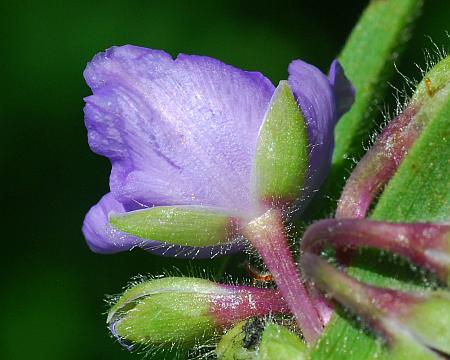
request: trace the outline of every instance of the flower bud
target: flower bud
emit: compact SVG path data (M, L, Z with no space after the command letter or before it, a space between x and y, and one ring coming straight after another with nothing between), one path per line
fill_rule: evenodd
M248 328L249 322L252 322L256 319L247 319L236 324L231 328L223 335L216 348L215 351L218 360L233 360L237 359L244 360L256 360L256 350L253 346L249 346L245 343L246 333L246 329Z
M223 336L216 349L216 353L219 360L233 360L237 359L244 360L268 360L291 359L301 360L308 358L308 350L305 344L301 341L300 337L282 326L272 323L265 324L264 320L253 318L237 324L232 328Z
M309 359L309 352L305 344L301 340L298 335L295 334L284 327L273 323L269 323L264 330L258 352L258 360L294 359L298 360Z
M114 336L122 342L129 342L133 344L152 345L162 346L172 344L192 346L196 340L213 336L216 331L226 328L238 321L253 316L261 316L271 313L283 313L287 310L281 297L277 291L269 289L263 289L241 286L220 285L205 279L174 277L167 277L148 281L132 287L123 294L109 312L107 321Z

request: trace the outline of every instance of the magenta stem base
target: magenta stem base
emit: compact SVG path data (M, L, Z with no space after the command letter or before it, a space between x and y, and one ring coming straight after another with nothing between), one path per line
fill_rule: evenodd
M284 228L282 216L280 211L272 209L268 211L263 215L249 223L245 229L244 233L247 238L257 250L274 279L281 294L288 305L297 322L302 332L305 339L309 344L313 344L319 337L323 330L323 326L313 302L304 285L299 275L298 268L290 251Z

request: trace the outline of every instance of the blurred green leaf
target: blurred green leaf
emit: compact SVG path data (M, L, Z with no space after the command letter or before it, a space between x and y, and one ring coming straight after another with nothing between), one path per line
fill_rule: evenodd
M324 197L313 213L328 214L331 208L335 207L334 199L339 195L350 167L354 164L353 159L358 159L363 151L363 145L371 134L380 115L379 106L384 97L388 83L395 70L394 61L399 57L403 50L406 42L410 37L413 24L422 5L422 0L399 0L397 1L371 1L351 33L339 57L341 63L347 76L351 81L356 90L355 102L349 112L340 119L335 130L335 137L336 141L331 172L322 189Z
M410 36L411 26L422 4L422 0L397 0L395 1L372 1L365 11L353 30L339 57L348 77L356 88L356 100L350 111L340 120L336 128L336 145L333 157L333 166L338 167L344 160L361 153L361 141L370 134L370 131L375 125L371 119L379 110L373 106L382 98L387 87L387 81L394 71L394 61L399 55L405 42Z

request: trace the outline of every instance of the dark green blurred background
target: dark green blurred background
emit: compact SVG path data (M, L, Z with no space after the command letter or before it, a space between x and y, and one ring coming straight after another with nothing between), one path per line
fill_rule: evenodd
M338 52L365 5L364 1L118 1L2 1L0 5L1 142L2 212L2 257L0 358L7 359L135 359L143 356L129 354L110 338L105 327L105 311L104 294L118 293L130 278L138 274L161 273L163 267L170 269L173 264L181 268L186 267L186 261L171 262L140 251L116 255L102 256L91 253L85 244L80 229L84 214L108 190L109 162L89 151L83 121L83 97L90 93L81 75L86 63L96 53L112 45L133 44L166 50L174 55L180 52L210 55L241 68L261 71L275 82L286 77L287 64L294 58L302 58L317 65L324 70ZM398 63L400 69L410 76L418 76L413 62L423 64L422 48L432 47L424 35L430 35L438 44L449 45L445 31L450 23L450 9L448 1L429 0L403 62Z

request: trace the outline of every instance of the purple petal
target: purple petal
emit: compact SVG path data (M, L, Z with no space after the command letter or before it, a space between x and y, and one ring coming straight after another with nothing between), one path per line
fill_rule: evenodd
M331 86L332 86L336 104L337 118L340 118L343 114L349 110L353 103L355 99L355 90L350 81L346 77L343 69L341 65L338 60L333 60L329 72L329 79Z
M332 153L334 146L334 128L339 116L345 112L353 102L354 92L353 88L345 76L339 63L335 59L330 68L330 79L317 68L300 60L295 60L290 64L288 69L289 75L288 82L304 115L307 124L310 147L310 165L308 178L306 182L306 188L302 198L304 200L318 189L327 176L331 162Z
M96 152L110 158L113 166L110 181L111 192L129 210L145 205L190 204L216 206L235 211L249 210L250 204L250 175L258 131L274 89L273 84L259 73L243 71L208 57L180 55L174 60L165 52L130 46L112 48L96 56L86 68L84 75L94 94L86 99L85 114L90 146Z
M196 248L169 244L151 240L145 240L117 230L110 226L108 218L110 213L124 213L125 209L123 205L115 199L112 193L106 193L99 202L89 210L84 220L82 231L91 250L98 253L112 253L129 250L136 247L139 247L157 254L183 258L212 258L216 256L232 253L242 250L244 244L239 240L223 245L211 247Z
M111 193L108 193L102 197L100 201L89 210L84 220L82 231L87 241L88 245L92 251L100 253L111 253L128 250L137 245L141 240L138 238L116 230L109 225L108 216L110 212L121 213L126 212L122 204L116 201Z

